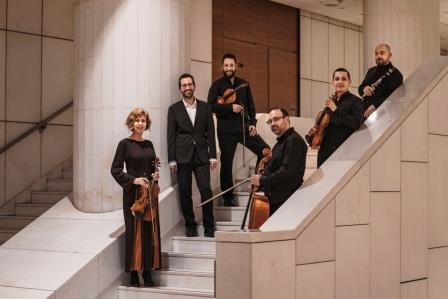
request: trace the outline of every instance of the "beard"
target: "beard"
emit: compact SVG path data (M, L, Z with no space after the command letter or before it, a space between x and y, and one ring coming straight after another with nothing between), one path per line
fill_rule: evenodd
M193 97L194 92L192 91L194 90L189 89L191 90L188 90L182 91L182 94L184 98L189 98Z
M390 62L382 59L377 59L376 62L377 66L383 66L388 64Z
M225 77L229 79L232 79L235 75L235 71L223 71L224 78Z

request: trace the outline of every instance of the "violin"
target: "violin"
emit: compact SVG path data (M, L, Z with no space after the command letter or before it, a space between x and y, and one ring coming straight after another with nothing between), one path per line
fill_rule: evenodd
M268 197L261 193L256 193L254 187L252 187L242 224L241 228L243 231L248 213L249 211L249 220L248 229L257 229L269 218L270 214L270 208L269 201ZM260 161L256 169L256 175L262 175L264 171L267 164L272 157L272 152L269 148L265 148L262 153L264 157Z
M240 89L248 86L249 84L246 82L245 82L236 87L235 89L229 88L225 90L222 96L218 97L217 102L219 104L232 104L236 102L236 92Z
M305 136L305 139L311 148L316 148L320 146L322 142L324 135L324 131L330 122L330 112L328 107L327 108L326 106L324 110L319 112L316 118L316 120L315 124L309 131ZM331 98L329 99L336 103L337 98L335 94L329 97Z

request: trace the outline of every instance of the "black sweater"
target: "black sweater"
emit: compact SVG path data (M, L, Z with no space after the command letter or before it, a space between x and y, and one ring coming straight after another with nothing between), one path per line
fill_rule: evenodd
M271 203L283 203L302 185L305 167L307 151L308 147L302 137L291 127L280 136L277 138L277 142L273 149L271 161L270 159L263 174L260 179L260 185L268 197Z
M375 88L373 95L364 97L363 100L364 110L366 110L369 106L374 105L375 108L377 108L384 102L387 97L392 94L394 90L398 88L403 82L403 77L400 71L396 67L391 74L383 79L381 83ZM360 96L363 96L364 92L363 90L365 86L369 86L373 84L382 76L386 74L389 69L394 67L391 62L389 64L382 66L376 66L369 69L361 85L359 86L358 91Z

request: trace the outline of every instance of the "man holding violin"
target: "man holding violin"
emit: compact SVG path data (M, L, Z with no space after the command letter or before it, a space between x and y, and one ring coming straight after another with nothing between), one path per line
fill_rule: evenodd
M269 148L265 141L257 134L256 125L256 112L251 90L246 81L235 76L237 68L237 61L235 55L229 53L225 53L222 59L222 67L223 77L215 81L209 89L208 100L212 107L212 111L217 115L217 132L219 144L221 152L221 168L220 175L221 189L225 190L233 186L232 167L237 144L241 143L258 156L258 161L263 157L262 152L264 148ZM223 195L225 206L235 206L233 190Z
M328 125L324 128L321 144L314 147L319 148L317 162L317 166L320 167L343 142L356 130L360 127L363 121L364 113L362 100L358 97L349 92L349 87L351 83L350 74L345 68L337 68L333 74L333 86L335 90L335 96L326 100L324 112L328 115L329 119Z
M289 114L284 108L270 108L268 123L273 133L278 136L276 144L273 149L271 158L262 174L252 176L251 183L251 187L258 189L262 189L268 197L270 208L270 216L303 184L303 178L305 169L307 150L308 147L303 139L290 125Z

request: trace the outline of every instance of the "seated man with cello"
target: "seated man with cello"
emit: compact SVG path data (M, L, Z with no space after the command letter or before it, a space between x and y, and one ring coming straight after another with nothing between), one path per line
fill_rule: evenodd
M363 122L364 113L362 100L358 97L349 92L349 87L351 83L350 74L345 68L337 68L333 74L333 86L335 90L335 94L325 101L325 109L320 113L317 121L315 127L310 130L307 137L312 148L318 148L317 166L320 167L354 131L358 129Z
M270 108L268 123L272 131L277 136L277 142L272 151L272 156L265 168L263 173L252 176L251 181L251 187L256 189L261 188L268 197L270 209L269 214L271 215L303 184L303 178L305 169L307 150L307 145L301 136L290 125L289 114L284 108Z
M257 166L262 157L262 150L269 147L265 141L257 134L256 125L256 115L255 106L250 87L246 81L235 76L237 65L236 56L230 53L226 53L222 59L222 67L223 77L213 82L209 90L208 101L212 107L212 111L217 115L217 133L221 154L221 165L220 176L221 190L229 189L233 184L232 167L237 144L241 143L258 156ZM235 206L233 190L223 195L225 206Z

